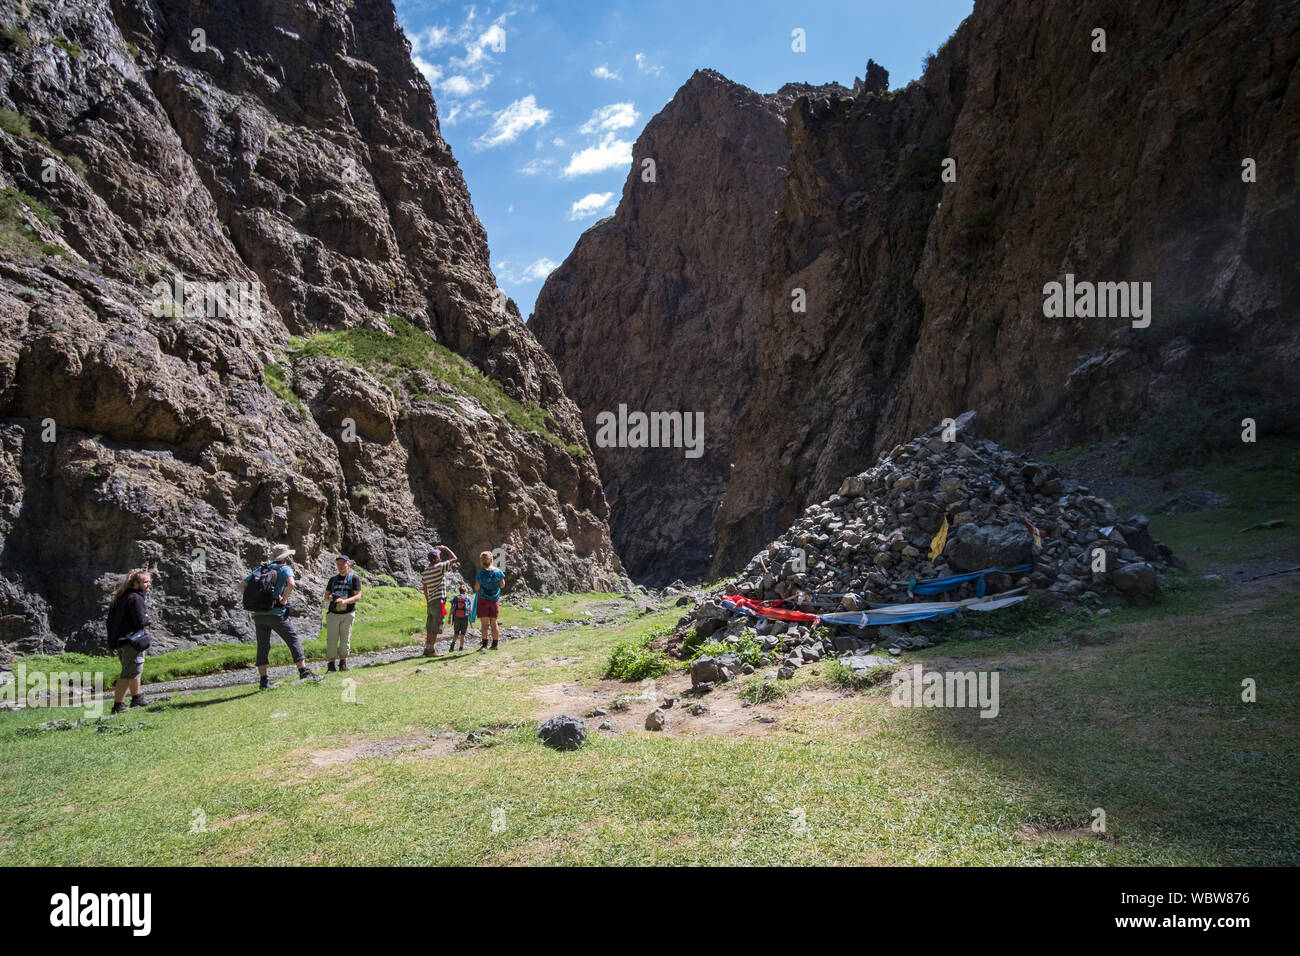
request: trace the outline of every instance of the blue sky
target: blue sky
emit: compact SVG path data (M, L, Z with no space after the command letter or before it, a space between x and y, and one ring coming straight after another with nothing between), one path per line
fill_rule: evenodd
M546 275L566 257L583 231L614 210L630 165L632 145L645 125L697 68L710 68L759 92L772 92L787 82L852 84L870 57L889 70L891 89L918 77L925 54L938 48L972 9L972 0L821 0L815 3L768 0L617 0L607 3L461 3L442 0L396 0L399 20L412 43L414 60L432 87L443 131L466 177L476 212L486 228L497 282L528 318ZM803 30L805 52L794 52L794 30Z

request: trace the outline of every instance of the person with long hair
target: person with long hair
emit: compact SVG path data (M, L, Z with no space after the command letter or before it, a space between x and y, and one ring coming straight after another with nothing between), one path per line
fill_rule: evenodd
M117 652L121 666L121 673L114 686L114 702L111 713L116 714L126 711L125 697L128 692L132 695L131 708L146 706L147 702L141 691L141 679L146 650L149 646L147 628L151 622L147 611L146 596L151 587L151 573L146 569L141 568L130 571L115 591L108 611L107 626L110 648Z
M480 554L481 567L477 572L475 584L477 614L481 621L482 642L479 650L489 649L489 630L491 634L490 649L497 649L500 635L498 624L500 594L505 578L504 572L494 566L493 552L485 551Z

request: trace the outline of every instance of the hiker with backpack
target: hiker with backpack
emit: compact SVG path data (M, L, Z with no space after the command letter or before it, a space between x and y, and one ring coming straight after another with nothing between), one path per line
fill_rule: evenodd
M468 586L463 583L459 585L458 594L451 599L450 611L453 624L453 636L449 645L449 652L452 650L458 636L459 639L459 650L464 650L468 626L470 619L473 599L470 595Z
M356 604L360 597L361 589L359 576L351 571L352 563L348 556L342 554L335 559L337 573L327 581L325 596L329 603L326 612L326 638L327 672L335 672L338 658L337 671L348 671L347 657L350 649L350 637L355 616Z
M481 620L482 643L479 650L489 649L489 628L492 636L490 649L498 649L499 633L498 622L501 588L505 578L505 573L495 567L492 552L485 551L480 554L481 569L477 571L475 587L477 615Z
M424 657L436 657L436 642L440 633L446 613L446 572L458 559L451 549L441 544L435 544L427 554L428 564L421 577L426 604L426 624Z
M107 629L110 648L117 652L121 666L120 674L114 685L114 703L110 713L117 714L126 711L125 696L129 691L132 697L131 708L144 707L147 703L140 686L145 654L150 645L150 639L146 629L151 622L147 611L146 596L151 586L151 573L145 569L137 569L129 572L115 592L107 614Z
M292 624L288 619L288 601L296 586L291 564L295 551L281 546L270 560L260 565L247 575L238 587L243 599L243 607L252 613L257 645L256 662L260 677L260 690L270 689L268 670L271 633L276 633L284 640L298 669L300 680L316 676L306 666L301 642Z

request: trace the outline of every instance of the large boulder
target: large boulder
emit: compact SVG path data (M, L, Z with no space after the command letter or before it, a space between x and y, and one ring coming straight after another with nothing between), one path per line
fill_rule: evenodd
M1147 562L1135 562L1119 567L1112 575L1112 583L1117 590L1131 601L1142 598L1154 591L1157 585L1157 577L1155 568Z
M1026 528L1011 526L979 526L967 523L960 526L949 540L944 554L952 566L961 571L975 571L993 567L1009 567L1031 562L1033 554L1033 540Z

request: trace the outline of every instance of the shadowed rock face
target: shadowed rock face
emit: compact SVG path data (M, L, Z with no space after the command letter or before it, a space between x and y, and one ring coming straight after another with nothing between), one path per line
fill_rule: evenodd
M694 77L647 130L657 129L661 193L674 157L687 168L668 199L633 175L614 219L589 231L542 291L531 325L553 355L591 431L594 411L660 394L704 402L715 393L708 441L726 441L725 461L687 480L660 460L630 461L597 451L612 505L614 537L631 571L659 580L680 568L663 555L710 553L708 576L734 571L802 511L896 443L970 407L980 409L989 437L1009 443L1087 441L1148 420L1216 373L1300 358L1297 273L1296 147L1300 134L1300 4L1292 0L1238 4L1094 0L1073 6L994 0L981 3L934 58L922 79L890 94L871 69L855 95L829 90L799 96L779 123L754 122L754 93ZM1154 298L1151 328L1132 329L1128 318L1045 318L1042 288L1067 274L1095 282L1150 281ZM691 144L728 139L736 129L752 130L754 168L714 170ZM688 305L628 296L651 259L664 263L659 285L698 291ZM733 325L697 329L695 317L733 301L743 301ZM665 529L645 555L627 537L630 522ZM614 335L618 375L591 374L597 351ZM727 209L720 219L669 217L667 210L706 210ZM1107 53L1091 51L1093 26L1107 29ZM769 205L773 215L754 229L748 209ZM624 509L647 500L664 503L655 516ZM956 159L957 182L939 180L946 157ZM1257 182L1242 182L1243 158L1256 160ZM805 290L807 312L791 311L794 289ZM779 198L767 170L778 150ZM1213 336L1196 325L1205 315L1217 317ZM700 221L709 223L708 241L692 238ZM780 132L784 143L764 146L755 141ZM699 282L721 257L724 273ZM1221 427L1240 431L1240 416Z
M585 233L572 253L544 285L529 327L556 359L593 440L599 413L627 411L703 413L703 455L688 459L683 448L593 448L612 513L615 545L631 574L656 585L706 572L712 557L715 510L727 487L735 454L728 425L737 421L757 369L751 342L756 318L769 310L765 264L789 148L784 134L785 114L798 95L849 91L837 86L819 88L793 84L772 95L759 95L711 71L698 71L645 129L634 146L632 166L617 213ZM646 182L645 159L654 160L654 182Z
M619 569L608 535L608 511L578 415L551 362L494 284L486 240L457 164L441 136L429 86L415 70L389 0L268 0L259 3L108 0L84 5L0 2L0 21L15 26L0 41L0 176L5 187L0 252L0 653L97 645L103 638L104 593L123 571L143 564L157 569L151 601L157 647L249 636L233 585L277 541L294 547L313 602L341 549L367 568L412 584L428 543L441 539L471 563L479 551L504 547L511 584L539 588L605 588ZM240 283L244 296L221 315L192 296L154 308L160 290L179 275L191 283Z

